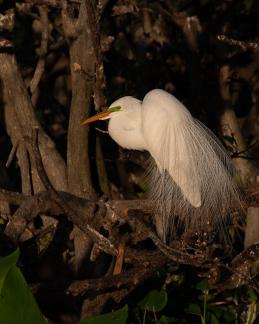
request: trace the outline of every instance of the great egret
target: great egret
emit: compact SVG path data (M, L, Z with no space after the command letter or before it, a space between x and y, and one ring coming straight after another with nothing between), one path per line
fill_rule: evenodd
M128 96L123 97L113 102L108 110L86 120L80 125L85 125L97 120L109 119L108 131L113 140L123 148L137 150L147 150L153 158L149 172L150 186L150 195L160 210L159 216L156 217L156 226L157 232L161 239L165 242L169 234L176 230L176 225L180 223L185 230L191 228L197 230L207 226L225 232L223 225L232 208L240 205L239 194L232 179L233 170L231 160L220 142L208 128L192 116L185 106L172 95L163 90L155 89L146 94L142 102L134 97Z

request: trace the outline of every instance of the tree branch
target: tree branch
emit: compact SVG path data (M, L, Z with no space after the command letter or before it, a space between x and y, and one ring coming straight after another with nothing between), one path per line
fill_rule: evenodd
M91 198L95 195L92 187L91 178L89 157L88 148L88 127L80 127L80 123L85 117L89 116L93 89L93 81L89 78L85 78L85 75L80 71L84 71L89 77L94 75L94 61L92 49L92 43L89 29L87 24L85 0L81 3L79 10L79 15L76 17L73 16L73 7L66 0L62 12L62 18L64 31L69 43L70 65L72 88L72 100L70 110L70 114L68 132L67 155L68 183L70 192L80 197Z
M15 57L13 55L5 53L0 53L0 78L4 96L6 122L8 125L8 131L14 145L19 140L22 138L30 138L33 126L41 127L36 117L35 112L30 99L26 88L19 71ZM40 147L44 165L50 179L56 189L66 191L67 187L66 167L64 162L57 150L56 150L55 145L51 139L41 130L39 139ZM35 177L37 173L32 170L32 182L37 183L35 191L41 187ZM31 154L29 151L30 163L32 160ZM7 111L11 109L10 115Z
M40 14L41 30L42 35L40 48L39 51L39 59L35 70L34 75L30 83L30 89L32 94L32 98L36 97L35 96L35 92L43 75L45 68L45 56L47 55L48 45L48 15L48 8L44 6L40 6L39 9ZM35 103L37 101L34 99L31 100ZM37 98L37 93L36 96Z
M83 221L84 217L83 215L79 215L76 211L71 208L66 202L58 193L54 188L48 178L43 165L40 153L38 146L38 128L33 128L33 150L35 158L36 165L38 173L46 189L49 193L50 197L64 212L72 222L76 225L90 237L98 246L102 250L109 254L116 256L118 252L112 243L88 224Z
M35 5L41 5L48 6L56 8L62 8L63 4L63 1L61 0L23 0L24 3L27 3ZM68 2L76 4L81 4L82 0L71 0Z
M106 99L103 93L105 86L105 78L104 71L102 54L101 47L100 34L98 21L97 12L94 7L92 1L86 1L86 8L88 27L90 31L90 38L91 36L94 51L96 66L95 70L96 72L96 76L94 96L94 100L95 106L97 111L105 107L106 105Z
M231 46L235 46L239 47L243 50L245 51L248 50L257 50L259 46L259 44L255 42L242 41L227 37L227 36L221 34L217 34L219 35L216 35L216 39L221 42Z

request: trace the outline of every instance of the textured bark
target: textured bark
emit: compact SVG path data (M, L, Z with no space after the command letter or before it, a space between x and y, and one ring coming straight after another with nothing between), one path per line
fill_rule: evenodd
M222 134L227 138L233 138L234 143L238 151L246 151L247 147L240 129L236 115L234 111L231 106L231 98L229 90L229 84L231 75L230 68L227 64L221 67L219 74L219 87L222 100L224 106L224 110L222 114L220 119L221 127ZM233 161L237 172L238 180L244 185L255 183L257 179L258 170L254 166L249 160L242 158L236 157ZM226 145L230 145L229 141L226 141Z
M246 224L245 239L244 244L245 248L246 248L255 243L258 242L259 238L259 208L257 207L249 207L247 211L247 222L246 220L247 226Z
M90 161L88 147L89 144L88 127L80 127L80 122L89 116L91 107L95 73L95 60L91 35L91 31L89 27L87 8L86 1L82 1L79 7L79 14L75 17L73 4L65 3L62 10L62 19L64 32L69 44L70 65L72 93L72 100L70 108L70 114L68 132L67 157L67 164L69 192L79 197L91 199L95 196L91 180ZM92 248L92 241L76 226L71 234L71 239L74 239L75 255L73 263L75 272L78 272L84 259L89 256Z
M85 118L89 116L91 106L93 90L93 81L95 70L95 66L93 48L87 21L86 8L84 1L80 6L78 17L73 17L73 12L72 8L68 3L62 12L63 26L65 34L69 42L70 66L72 86L72 100L70 110L70 115L68 133L67 158L68 183L70 192L80 197L89 198L94 195L91 181L90 166L88 148L88 127L80 127L80 123Z
M67 187L66 167L64 162L60 155L57 151L54 143L44 132L40 126L26 88L18 69L16 59L12 54L0 53L0 77L4 98L5 116L10 119L8 121L9 133L14 146L16 144L16 140L21 141L25 138L31 138L33 127L38 126L40 130L39 144L45 169L51 181L56 189L66 191ZM37 174L32 168L31 178L33 183L37 182L37 187L35 191L39 191L38 184L38 180L34 180ZM33 160L29 151L29 153L31 163ZM21 164L22 158L22 157L18 159Z
M230 75L230 68L227 64L221 67L219 74L219 86L222 100L225 107L222 115L220 120L221 124L221 129L222 133L225 138L233 138L235 147L239 151L245 152L247 150L247 146L242 135L235 112L231 106L231 99L229 89ZM250 160L242 158L236 157L233 161L237 174L237 179L241 185L245 186L253 184L257 182L258 176L258 169L254 166ZM257 207L249 207L247 211L247 223L245 233L245 248L252 244L258 242L259 238L259 220L258 222L259 208ZM225 141L227 146L231 144L227 141Z

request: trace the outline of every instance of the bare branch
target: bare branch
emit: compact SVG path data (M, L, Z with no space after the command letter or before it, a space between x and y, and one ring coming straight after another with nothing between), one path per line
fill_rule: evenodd
M23 0L23 2L36 5L50 6L51 7L62 8L63 4L63 1L61 0ZM79 0L70 0L70 3L80 4L83 1Z
M106 99L103 93L105 86L105 78L104 71L102 54L99 27L97 16L97 12L94 7L92 1L86 1L86 7L88 27L90 31L90 38L91 36L93 46L96 63L96 78L94 96L94 102L97 111L106 106Z
M0 189L0 200L5 201L6 201L10 204L15 205L20 205L27 197L28 196L19 193L6 190L2 189Z
M98 1L97 7L98 15L100 18L110 0L98 0Z
M6 163L6 168L9 168L12 162L17 150L18 146L18 140L17 143L16 141L12 147L11 151L8 157L8 159Z
M48 45L48 11L47 7L43 6L39 7L41 26L41 30L42 34L41 43L39 51L39 59L35 70L34 75L30 83L30 89L33 96L36 90L44 72L45 66L45 57L47 53Z
M216 35L216 39L221 42L231 46L235 46L239 47L243 50L245 51L248 50L258 50L259 44L255 42L241 41L231 38L228 37L224 35Z
M164 265L170 261L166 257L162 255L157 252L147 252L141 254L138 264L135 265L133 269L117 275L113 275L107 276L105 280L102 278L86 280L75 281L68 287L67 292L73 295L78 295L93 291L96 293L102 292L111 288L119 287L121 288L133 285L136 286L145 279L148 279L156 271ZM139 252L130 250L130 252L126 252L126 258L134 253L140 257Z
M40 177L44 185L49 193L51 198L59 207L63 209L64 212L72 222L76 225L83 231L87 233L91 238L99 247L102 250L109 254L116 256L118 252L111 242L109 240L99 233L93 228L86 223L82 223L82 219L84 219L83 215L78 215L66 202L58 193L54 188L50 182L44 169L40 153L38 146L38 128L33 128L33 150L35 157L37 170Z
M72 88L72 99L70 113L68 132L67 157L68 178L69 190L72 193L80 197L91 198L95 195L92 187L90 169L90 165L88 153L88 127L80 127L80 121L89 116L92 98L93 88L93 79L95 67L89 28L87 24L86 7L84 3L80 4L79 15L75 17L73 15L73 8L68 2L64 2L62 13L63 28L69 44L70 65ZM90 77L85 78L86 75Z
M8 31L12 31L14 26L14 20L15 16L14 9L8 9L4 14L0 14L0 31L6 30Z
M230 265L225 267L231 272L230 277L226 280L216 285L216 288L220 291L237 288L243 285L248 283L252 280L251 273L251 269L254 263L258 260L259 256L259 243L255 243L239 254L231 261Z
M22 80L16 60L14 56L6 53L0 52L0 78L3 88L6 117L6 121L8 124L8 131L14 143L22 138L30 138L31 136L32 128L36 126L40 127L39 123L23 80ZM45 168L52 182L57 189L67 191L67 185L66 166L62 158L56 149L53 141L41 130L39 139L41 152ZM35 177L36 173L32 168L32 182L36 183L38 181ZM8 117L7 118L8 111L12 111ZM38 184L36 190L40 188ZM31 154L29 151L30 158L31 160Z

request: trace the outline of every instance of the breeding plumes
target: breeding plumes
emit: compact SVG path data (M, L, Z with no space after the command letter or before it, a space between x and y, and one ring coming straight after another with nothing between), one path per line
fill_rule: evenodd
M208 128L192 116L185 106L172 95L160 89L156 89L147 93L142 101L129 96L123 97L113 102L108 110L86 120L81 126L100 119L109 119L108 131L111 137L123 148L137 150L147 150L152 158L148 172L150 196L157 204L156 230L160 238L165 242L169 236L175 233L180 226L182 230L192 229L196 230L203 229L209 224L210 228L217 229L220 233L225 233L224 224L233 207L240 206L239 193L232 179L233 171L231 160L220 142Z

